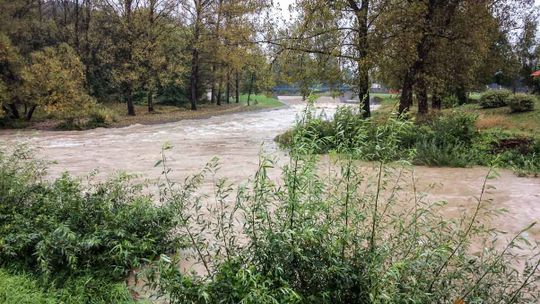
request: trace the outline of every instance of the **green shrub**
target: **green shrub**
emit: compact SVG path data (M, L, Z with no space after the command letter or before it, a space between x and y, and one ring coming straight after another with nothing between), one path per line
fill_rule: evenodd
M438 116L430 122L428 124L432 131L435 138L438 143L451 143L464 144L471 143L478 133L475 124L478 117L476 114L469 113L458 111L454 111L449 114Z
M447 95L449 96L445 96L442 100L442 107L445 108L453 108L461 104L457 96L453 95Z
M34 271L45 276L71 275L90 271L97 275L101 273L109 277L119 279L123 278L127 272L168 249L170 229L172 225L172 216L166 208L154 207L151 198L140 194L141 186L130 182L131 177L124 174L107 181L83 186L80 181L66 174L51 183L42 180L43 167L31 161L24 161L30 156L23 150L18 150L12 155L0 155L0 238L0 264L5 266L16 265L30 271Z
M266 171L274 165L269 159L261 158L259 169L251 183L240 188L236 196L230 199L236 190L226 182L217 181L213 206L206 210L195 189L209 180L213 180L217 164L212 163L182 186L168 186L165 199L177 206L176 213L181 220L176 230L179 235L189 240L182 254L171 258L163 257L146 271L152 290L157 290L171 303L417 303L457 302L461 299L466 303L534 303L539 297L536 281L540 261L534 256L523 273L514 269L515 255L502 252L495 247L496 232L483 225L477 218L478 214L495 214L481 196L469 216L451 219L440 216L443 204L429 202L425 196L417 195L414 185L407 186L400 182L391 182L407 172L406 168L385 168L381 162L375 174L363 174L347 154L337 159L334 169L322 174L313 145L303 142L292 148L291 161L282 169L283 183L275 183ZM183 260L193 261L195 269L202 269L196 274L181 272L176 265ZM508 245L508 251L528 243L517 236ZM481 257L471 254L473 243L484 245ZM400 198L415 193L415 204L406 205Z
M97 106L92 109L88 115L89 119L87 123L87 127L104 127L110 125L118 120L116 113L109 109L103 106Z
M519 93L514 95L508 100L508 104L512 112L526 112L534 110L535 102L536 102L536 98L534 95Z
M479 104L481 108L496 108L503 107L507 105L512 95L511 91L505 90L490 90L482 94Z

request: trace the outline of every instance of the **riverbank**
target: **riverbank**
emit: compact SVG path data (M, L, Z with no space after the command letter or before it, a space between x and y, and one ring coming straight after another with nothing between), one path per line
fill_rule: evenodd
M129 116L126 112L126 105L123 103L114 103L100 104L96 110L81 118L69 120L61 119L48 115L38 110L33 120L31 121L0 119L0 129L14 129L45 130L49 131L86 130L102 127L107 128L114 128L125 127L136 124L145 125L161 124L193 119L203 119L221 115L269 109L273 109L286 106L276 98L260 95L252 95L248 105L247 95L241 95L239 104L233 101L219 105L211 103L204 103L199 105L197 111L192 111L188 105L176 106L177 105L155 104L153 112L149 112L147 106L143 104L139 104L135 105L136 116Z

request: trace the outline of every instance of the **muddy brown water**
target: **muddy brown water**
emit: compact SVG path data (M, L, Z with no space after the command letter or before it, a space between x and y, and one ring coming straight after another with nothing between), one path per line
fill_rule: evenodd
M253 175L258 165L259 154L262 150L286 161L286 153L279 150L273 140L275 136L291 127L304 106L297 97L280 97L288 106L276 110L230 114L197 120L188 120L156 125L134 125L123 128L80 131L20 131L8 130L0 131L0 146L10 147L23 142L37 149L39 157L56 161L49 169L50 176L54 177L66 171L81 177L97 168L103 176L118 170L141 174L151 179L160 176L162 170L153 166L159 158L162 144L169 143L175 148L169 153L169 166L174 169L174 177L179 179L197 172L215 155L221 159L220 176L228 178L234 182L244 181ZM506 208L509 212L493 221L493 226L514 234L531 223L540 220L540 178L519 178L509 171L501 171L500 177L489 182L497 189L491 190L489 197L494 208ZM449 204L446 209L450 217L473 207L488 169L484 167L466 168L441 168L415 167L415 174L419 181L418 187L426 190L431 198L448 200ZM322 98L317 103L317 108L331 116L339 102L330 98ZM526 233L530 241L540 241L540 224ZM433 188L427 188L432 184L438 184Z

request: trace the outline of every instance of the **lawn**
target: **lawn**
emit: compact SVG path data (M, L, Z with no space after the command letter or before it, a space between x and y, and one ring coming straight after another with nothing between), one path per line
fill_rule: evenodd
M538 136L540 133L540 100L537 100L533 111L521 113L512 113L508 107L489 109L482 109L475 103L468 104L448 109L443 109L442 112L446 113L457 110L478 114L477 126L480 130L497 129L506 130L519 135L528 136ZM389 114L397 111L399 104L399 95L383 94L375 93L371 95L382 98L381 107L373 112L373 116L377 119L388 117ZM480 99L481 93L471 93L469 97L474 102ZM416 115L416 108L414 105L411 110L411 115Z
M272 108L279 107L283 106L283 103L278 100L278 99L261 94L255 94L257 95L252 94L250 97L250 106L252 106L260 108ZM247 100L248 94L244 94L240 96L240 102L245 105L247 105Z

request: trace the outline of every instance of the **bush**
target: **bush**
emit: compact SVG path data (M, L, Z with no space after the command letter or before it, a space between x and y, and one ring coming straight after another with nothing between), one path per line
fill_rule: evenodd
M526 112L534 110L535 102L536 102L536 98L534 95L519 93L514 95L508 100L508 104L512 112Z
M479 104L481 108L497 108L507 106L512 94L509 90L490 90L482 94Z
M16 266L29 271L34 271L46 277L64 275L69 276L90 271L95 275L103 274L107 277L121 279L132 269L141 266L147 259L151 259L168 250L170 245L169 234L172 224L172 216L166 208L155 207L150 197L140 194L141 185L131 183L131 177L123 173L107 181L83 186L80 181L66 174L51 183L42 180L44 170L41 164L31 161L24 161L31 156L23 149L19 149L12 155L0 155L0 238L0 264L4 266Z
M153 289L163 294L170 303L436 303L441 301L454 303L533 303L540 297L535 283L539 263L536 256L522 274L511 266L517 262L514 255L496 250L493 239L498 237L477 218L478 214L496 214L480 197L470 215L455 219L446 219L439 215L443 204L428 202L426 196L418 195L413 184L408 191L403 183L389 181L400 180L402 168L384 168L382 162L375 174L362 174L348 156L336 159L335 168L322 175L317 155L312 154L316 144L301 143L292 147L291 160L283 169L283 184L277 183L269 177L267 170L274 165L269 159L261 158L259 169L251 183L240 188L236 197L229 198L237 190L221 180L215 184L215 197L206 202L201 200L195 189L210 180L216 180L214 175L217 164L211 164L183 186L174 185L167 188L165 200L174 203L180 219L176 233L189 240L182 256L171 259L163 257L148 270L147 275ZM176 267L181 260L194 261L193 269L201 269L197 274L183 273ZM517 248L528 243L517 237L509 243L508 248ZM471 253L473 242L484 246L480 257ZM409 195L414 193L415 203L407 204L399 198Z
M449 96L445 96L442 100L442 104L443 108L453 108L461 104L457 96L453 95L447 95Z

